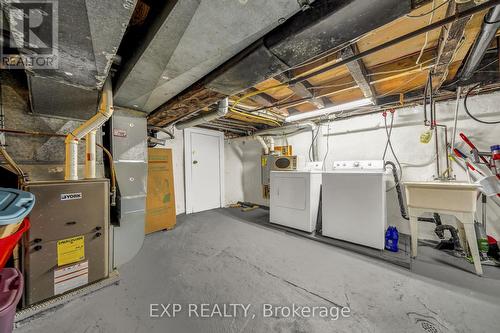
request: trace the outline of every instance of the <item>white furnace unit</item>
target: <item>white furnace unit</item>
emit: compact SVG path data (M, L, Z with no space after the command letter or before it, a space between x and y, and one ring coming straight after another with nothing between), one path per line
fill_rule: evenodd
M334 163L333 171L324 173L322 181L322 235L329 237L382 250L384 249L385 233L387 221L386 212L386 189L384 161L342 161Z
M270 222L297 229L308 232L314 232L316 225L319 205L321 182L321 172L309 171L271 171L270 194Z

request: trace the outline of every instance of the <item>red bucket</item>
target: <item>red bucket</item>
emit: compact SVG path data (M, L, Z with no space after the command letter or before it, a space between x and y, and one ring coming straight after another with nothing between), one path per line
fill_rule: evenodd
M11 257L12 252L24 233L30 228L30 223L28 218L25 218L22 223L19 229L13 234L7 237L0 239L0 269L4 267L7 261Z

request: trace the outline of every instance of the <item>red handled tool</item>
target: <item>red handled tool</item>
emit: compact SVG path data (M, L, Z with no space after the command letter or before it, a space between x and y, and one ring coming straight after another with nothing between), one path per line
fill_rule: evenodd
M460 136L467 145L469 145L470 148L474 150L477 150L476 146L472 143L464 133L459 133ZM484 156L480 156L481 160L488 165L490 164L489 162Z

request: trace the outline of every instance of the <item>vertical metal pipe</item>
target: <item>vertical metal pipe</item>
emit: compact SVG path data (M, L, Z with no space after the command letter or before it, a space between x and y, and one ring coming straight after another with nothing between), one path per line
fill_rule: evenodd
M482 194L482 224L485 231L486 231L487 217L487 212L486 214L487 206L487 196L484 194Z
M451 179L452 175L451 174L451 170L449 156L450 154L448 150L448 135L447 130L448 130L447 126L443 125L443 126L445 133L445 147L444 151L445 151L446 164L446 168L447 178L450 179Z
M436 170L437 174L436 177L439 178L441 177L440 166L439 142L438 133L438 132L435 109L435 102L433 98L432 87L432 78L430 75L430 81L431 97L430 101L431 107L431 130L434 129L435 142L436 158Z
M437 175L435 176L439 179L441 175L440 170L440 162L439 147L438 132L438 128L436 125L434 128L435 145L436 155L436 169Z
M460 85L457 89L457 96L455 105L454 122L453 133L451 143L451 148L452 152L455 147L456 139L457 127L458 119L459 105L462 89L462 88Z

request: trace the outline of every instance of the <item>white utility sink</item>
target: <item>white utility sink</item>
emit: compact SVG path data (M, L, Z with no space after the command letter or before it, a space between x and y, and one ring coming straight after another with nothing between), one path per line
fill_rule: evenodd
M462 212L470 212L474 213L476 210L477 195L479 186L475 184L460 182L444 182L435 181L431 182L405 182L407 202L408 207L415 208L420 208L444 210Z
M476 210L476 205L479 186L475 184L459 182L443 182L435 181L433 182L404 182L405 187L409 214L410 218L411 242L412 257L417 257L418 235L418 217L425 213L438 213L447 214L455 216L460 223L458 223L462 245L468 244L474 263L476 274L481 275L483 273L480 260L474 225L474 214Z

